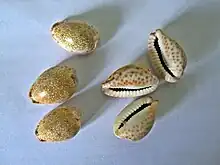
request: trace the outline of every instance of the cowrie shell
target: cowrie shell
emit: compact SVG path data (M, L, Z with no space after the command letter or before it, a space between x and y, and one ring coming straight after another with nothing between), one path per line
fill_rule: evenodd
M153 98L152 97L144 96L134 101L128 105L120 112L116 118L114 123L113 130L115 136L121 139L126 139L130 141L138 141L142 139L149 133L153 126L154 125L155 117L157 106L159 102L158 100L153 100Z
M102 91L107 95L113 97L135 97L145 95L150 93L156 90L159 84L159 79L152 73L150 69L149 69L132 64L128 65L126 65L118 69L111 74L102 84Z
M56 66L48 69L41 74L35 81L31 87L29 92L29 96L33 103L44 104L50 104L61 103L68 100L76 91L77 86L78 82L75 69L65 66Z
M58 45L59 45L65 50L74 54L89 54L93 52L97 47L98 43L100 39L99 37L99 33L95 27L91 25L84 21L78 20L65 20L63 21L54 23L51 28L51 31L52 37Z
M79 131L81 126L80 115L79 110L75 107L59 107L54 109L45 115L39 122L35 130L35 135L40 141L45 142L54 142L67 140L75 136Z
M174 83L181 79L184 73L187 63L187 58L183 49L177 42L166 35L161 29L158 29L154 32L150 33L148 43L149 58L152 64L152 66L157 73L159 77L170 83Z

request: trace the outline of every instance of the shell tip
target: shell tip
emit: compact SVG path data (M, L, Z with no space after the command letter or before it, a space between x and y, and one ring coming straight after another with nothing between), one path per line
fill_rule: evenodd
M32 93L30 89L30 92L28 94L29 98L30 98L32 103L37 104L39 104L39 102L35 101L32 97Z
M36 137L38 134L38 130L36 128L35 133Z
M154 100L153 103L158 104L159 102L159 100Z
M41 142L45 142L47 141L39 138L37 138L37 139Z
M32 103L36 104L40 104L40 103L32 99L31 98Z
M50 29L51 32L53 32L53 29L57 26L62 23L62 21L58 21L53 24L52 25Z

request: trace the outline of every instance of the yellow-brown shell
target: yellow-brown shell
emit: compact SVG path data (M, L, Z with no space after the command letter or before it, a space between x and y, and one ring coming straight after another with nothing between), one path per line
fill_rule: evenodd
M97 30L94 26L88 24L87 22L78 20L73 21L69 21L65 20L66 21L57 22L53 24L51 29L52 37L58 45L59 45L64 49L69 52L76 54L89 54L93 52L97 47L99 40L99 34Z
M79 110L75 107L58 107L51 111L43 117L44 118L39 121L35 130L35 135L40 141L45 142L54 142L67 140L75 136L79 131L81 126L80 115Z
M138 141L142 139L149 133L152 128L154 124L156 111L159 100L153 100L153 98L151 97L144 96L134 101L125 107L118 115L114 123L113 130L115 136L121 139L126 139L132 141Z
M178 81L183 76L186 66L187 62L187 58L183 49L176 41L172 39L164 33L161 29L157 29L156 31L151 33L149 37L148 44L149 58L152 64L152 66L155 70L159 76L161 78L168 82L173 83Z
M36 80L31 87L30 91L29 92L29 96L33 103L44 104L50 104L61 103L67 101L76 91L78 82L75 69L65 66L55 66L43 72Z
M152 73L150 69L134 65L135 64L129 64L131 65L126 65L118 69L111 74L102 84L102 90L106 95L114 97L135 97L145 95L150 93L156 90L159 84L159 79Z

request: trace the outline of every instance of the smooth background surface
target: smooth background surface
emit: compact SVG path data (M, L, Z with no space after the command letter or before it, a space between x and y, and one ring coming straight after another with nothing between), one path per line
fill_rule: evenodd
M55 0L0 0L0 7L0 105L0 165L137 165L220 165L220 133L219 129L220 121L220 103L219 98L220 90L219 57L220 49L220 1L208 0L122 0L65 0L61 1ZM177 84L164 84L153 94L153 98L161 100L157 115L156 123L148 137L137 143L120 140L113 135L112 125L116 116L132 99L114 99L103 95L100 90L100 83L116 69L126 64L131 63L140 57L145 63L146 47L149 33L157 28L162 28L168 34L179 42L185 49L188 59L188 65L183 79ZM65 104L76 105L82 109L83 115L83 127L81 131L75 138L65 142L55 144L38 142L33 133L37 122L48 112L58 105L35 105L31 103L27 96L30 87L39 74L50 67L61 63L71 65L77 69L80 84L79 91L75 97ZM55 21L67 18L84 19L97 26L100 30L102 42L95 54L87 57L73 57L62 49L51 39L50 28Z

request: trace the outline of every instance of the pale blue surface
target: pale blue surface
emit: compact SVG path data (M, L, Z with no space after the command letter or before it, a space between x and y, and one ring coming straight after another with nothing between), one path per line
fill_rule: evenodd
M220 1L208 0L122 0L65 0L61 1L55 0L0 0L0 99L1 103L0 116L0 165L220 165L220 133L219 129L220 121L220 103L219 99L220 91L219 85L220 81L220 55ZM129 103L132 99L112 99L101 94L99 84L114 70L124 65L132 62L141 56L145 56L148 37L149 33L156 28L162 28L171 36L180 42L185 49L188 57L188 66L184 77L177 85L162 85L153 97L160 100L160 106L158 110L156 123L148 137L137 143L133 143L121 140L115 137L112 132L112 125L116 116L123 107ZM59 63L63 63L76 67L80 83L80 90L77 96L67 103L79 106L83 112L83 127L80 133L73 139L66 142L54 144L40 143L36 139L33 132L38 121L48 112L57 106L33 105L27 97L29 88L38 75L46 69ZM52 24L67 17L84 19L94 24L100 29L102 42L100 47L95 54L87 57L76 57L66 60L70 55L58 46L51 38L49 30Z

